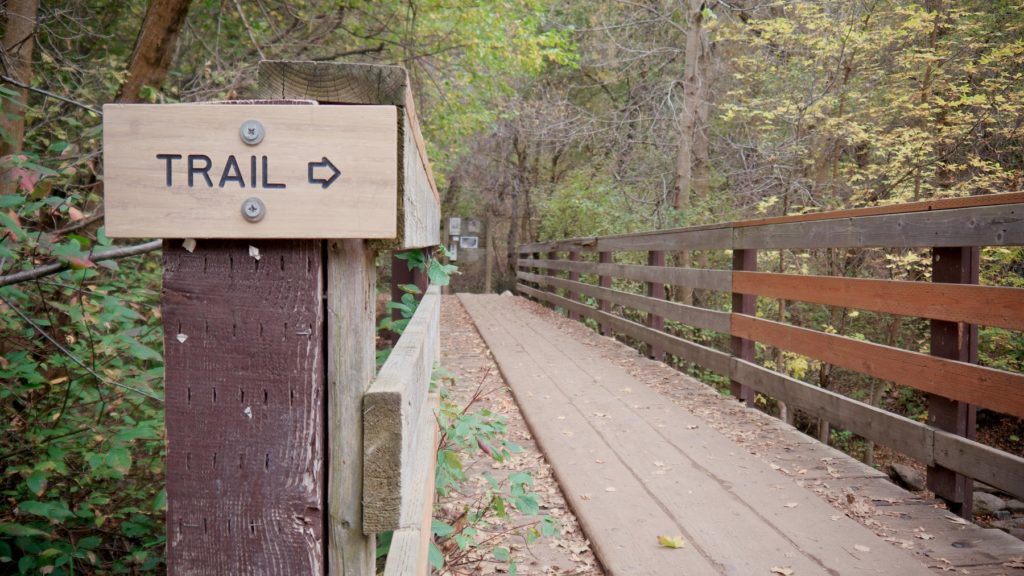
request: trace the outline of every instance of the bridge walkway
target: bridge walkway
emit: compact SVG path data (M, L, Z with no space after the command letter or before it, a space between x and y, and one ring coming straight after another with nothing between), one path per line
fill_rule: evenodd
M1014 559L1024 556L1024 544L996 530L985 530L951 515L933 502L890 484L884 475L760 412L743 407L665 365L637 357L636 352L520 297L489 295L458 296L484 338L595 551L607 573L628 575L883 574L917 575L954 572L978 575L1021 574ZM677 550L659 545L658 537L680 538L686 543Z

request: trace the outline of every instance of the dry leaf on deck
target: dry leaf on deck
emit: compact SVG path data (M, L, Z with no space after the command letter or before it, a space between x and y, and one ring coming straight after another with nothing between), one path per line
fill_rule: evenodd
M675 538L662 535L658 535L657 538L658 544L663 547L674 549L678 549L683 547L686 545L686 541L681 536L673 537Z

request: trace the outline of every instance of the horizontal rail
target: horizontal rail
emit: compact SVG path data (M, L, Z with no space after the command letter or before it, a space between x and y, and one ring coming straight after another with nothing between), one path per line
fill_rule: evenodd
M832 212L743 221L634 234L571 239L534 243L518 247L520 254L567 251L622 251L736 249L801 249L855 247L919 248L942 246L1007 246L1024 244L1024 192L959 198L883 207L872 207Z
M565 309L588 317L610 327L616 331L657 347L668 353L688 361L697 363L705 368L723 375L728 375L730 356L726 353L677 337L643 325L548 292L542 291L519 283L516 290Z
M1024 330L1024 289L960 284L901 281L737 271L733 273L733 291L744 294L838 306L863 310L1020 330Z
M728 312L721 312L631 293L624 292L575 281L523 272L518 272L517 277L526 281L568 290L623 306L658 315L664 318L692 326L728 334L730 327L730 316Z
M939 465L979 480L1019 497L1024 497L1024 459L963 437L954 435L822 388L811 385L749 362L734 358L731 364L731 378L779 400L826 419L835 424L869 440L888 446L928 466Z
M363 531L367 534L419 526L420 512L415 506L422 484L417 480L434 459L434 452L423 453L420 424L427 410L427 399L433 368L439 353L440 294L438 286L431 286L425 294L377 377L363 397Z
M732 291L732 272L728 270L721 270L650 266L563 260L519 259L519 268L534 268L573 272L606 276L629 280L682 286L728 292Z
M852 370L931 393L1024 418L1024 375L905 350L740 314L731 314L731 335L773 346Z

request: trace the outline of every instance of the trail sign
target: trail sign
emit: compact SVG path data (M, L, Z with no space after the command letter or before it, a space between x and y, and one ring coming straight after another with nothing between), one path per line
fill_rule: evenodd
M110 237L229 238L395 238L397 229L398 177L398 118L395 106L241 105L192 104L170 105L110 105L104 106L104 178L106 233Z

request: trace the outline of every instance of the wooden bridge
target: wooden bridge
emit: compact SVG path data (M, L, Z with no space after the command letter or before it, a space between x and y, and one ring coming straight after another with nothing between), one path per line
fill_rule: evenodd
M1024 418L1024 375L977 365L977 325L1024 330L1024 289L977 285L980 247L1024 245L1024 194L1008 194L742 222L632 235L565 240L520 246L518 292L634 345L653 358L672 357L678 363L728 379L733 396L752 406L758 394L892 449L928 466L928 486L940 499L931 500L894 486L886 476L760 412L743 406L653 360L631 374L613 352L603 352L601 335L514 297L462 295L461 300L486 341L606 571L615 574L770 574L910 574L951 571L974 574L1007 574L1021 571L1024 543L998 530L985 530L959 518L970 517L973 479L1024 498L1024 459L973 441L976 407ZM755 316L756 296L930 319L930 353L907 350ZM757 272L757 251L839 249L855 250L876 248L931 249L932 282L921 282ZM928 422L918 422L761 366L754 343L771 346L928 393ZM665 267L666 251L731 251L732 269ZM726 301L732 307L701 307L665 300L665 285L705 290L704 302ZM683 338L694 328L729 336L729 349L720 349ZM680 535L689 543L682 551L658 549L657 535ZM652 370L671 385L652 384L645 373Z

